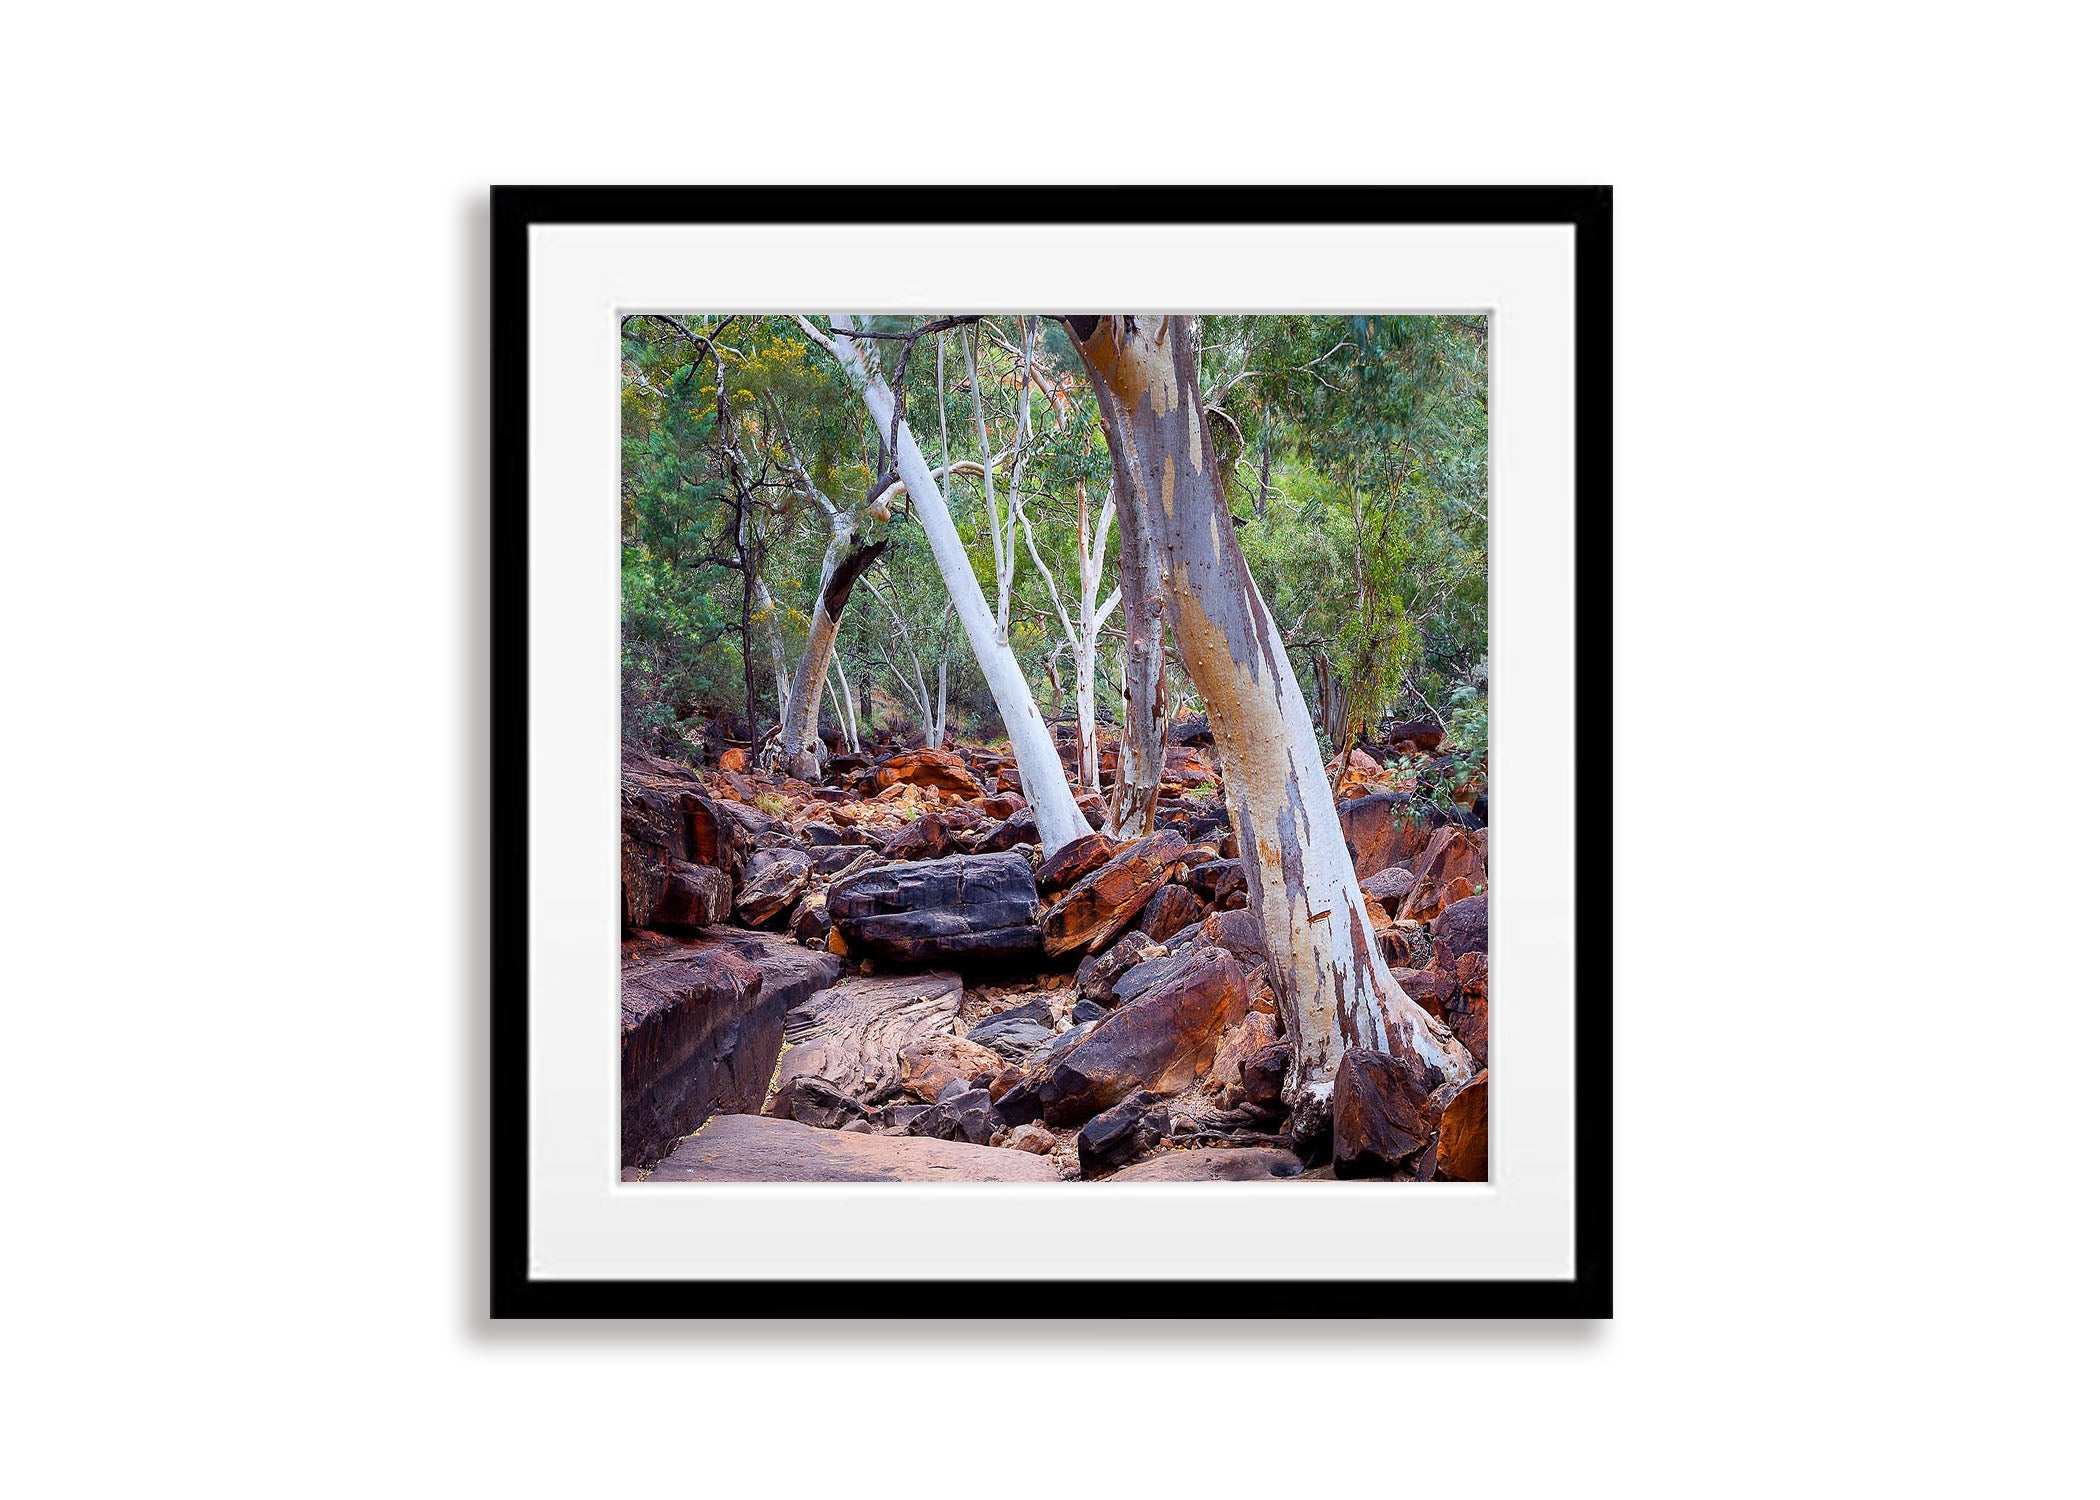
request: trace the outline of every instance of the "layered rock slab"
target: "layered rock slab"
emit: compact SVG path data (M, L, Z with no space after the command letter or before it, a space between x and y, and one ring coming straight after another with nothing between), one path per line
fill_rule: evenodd
M779 1054L787 1012L839 976L839 960L804 948L783 936L714 928L706 937L633 943L623 953L621 984L621 1165L646 1165L715 1113L756 1110L763 1102Z
M753 1115L722 1115L682 1141L654 1170L649 1181L896 1182L1059 1181L1060 1173L1049 1159L1029 1152L913 1136L883 1136L813 1128L793 1121Z
M853 951L899 966L956 961L979 962L1020 958L1041 951L1041 928L1032 868L1025 853L1011 852L991 855L960 855L934 860L882 866L832 883L825 896L829 916Z

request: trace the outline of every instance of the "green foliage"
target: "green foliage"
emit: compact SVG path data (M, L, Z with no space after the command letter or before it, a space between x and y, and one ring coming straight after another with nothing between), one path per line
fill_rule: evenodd
M1448 728L1454 763L1441 777L1446 795L1478 771L1472 736L1484 758L1487 637L1487 325L1485 317L1230 317L1200 319L1198 373L1243 548L1330 746L1387 716L1439 718ZM622 714L629 737L676 754L704 718L744 711L743 581L726 521L735 503L723 448L744 456L749 548L775 606L752 623L762 718L776 707L766 625L777 624L790 665L799 653L831 529L829 519L788 477L797 458L816 488L841 507L858 511L884 461L885 443L833 359L789 317L630 318L622 328ZM893 516L859 514L858 536L888 538L883 560L851 597L836 648L861 714L915 733L918 710L906 686L922 671L931 696L945 660L950 732L992 739L1002 730L919 528L901 504ZM1061 325L1045 317L1032 326L1046 392L1035 389L1019 490L1044 561L1064 590L1078 577L1079 511L1088 502L1092 527L1111 478L1091 391ZM1006 453L1019 426L1021 318L999 315L919 341L902 382L908 418L931 464L983 457L962 351L972 339L992 451ZM1073 703L1072 661L1054 603L1017 536L1009 637L1042 702ZM952 514L988 596L996 596L993 535L1011 524L1012 457L998 466L998 507L988 514L982 475L959 473L946 482ZM1119 617L1112 618L1095 666L1097 702L1120 701ZM892 380L901 342L868 346ZM924 318L870 320L878 331L914 329ZM1110 540L1104 594L1114 583L1119 536Z

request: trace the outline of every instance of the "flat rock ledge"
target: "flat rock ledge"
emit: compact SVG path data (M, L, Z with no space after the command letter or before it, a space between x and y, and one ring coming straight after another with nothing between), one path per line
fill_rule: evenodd
M722 1115L682 1141L651 1172L649 1181L784 1182L904 1182L1059 1181L1061 1176L1051 1160L1026 1152L922 1137L891 1137L820 1129L789 1120L752 1115Z

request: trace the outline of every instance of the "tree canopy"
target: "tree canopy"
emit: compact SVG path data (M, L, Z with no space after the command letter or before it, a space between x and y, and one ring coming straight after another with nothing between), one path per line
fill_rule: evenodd
M937 729L991 740L1001 731L983 678L961 640L945 587L892 468L889 445L834 357L795 316L632 316L622 325L622 727L629 741L675 756L713 741L761 739L781 718L780 660L793 664L808 628L836 511L851 515L854 540L884 545L844 613L822 728L839 734L837 681L850 685L857 720L916 742ZM1487 319L1483 316L1233 316L1197 320L1198 372L1210 431L1254 582L1278 624L1328 752L1392 717L1436 720L1460 750L1484 746L1488 597ZM1046 715L1072 717L1079 699L1073 637L1085 544L1096 548L1111 473L1093 397L1065 328L1052 316L921 316L862 320L868 359L895 390L940 482L981 584ZM1097 715L1109 722L1120 694L1121 609L1107 614L1090 668ZM1113 590L1121 536L1109 536L1101 597ZM1169 645L1169 693L1176 704L1192 698Z

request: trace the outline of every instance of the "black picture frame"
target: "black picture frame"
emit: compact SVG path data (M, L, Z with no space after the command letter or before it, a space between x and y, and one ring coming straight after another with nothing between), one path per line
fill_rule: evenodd
M1248 1317L1303 1317L1346 1305L1349 1318L1609 1318L1612 1308L1612 203L1610 187L1216 187L770 188L497 186L491 190L491 837L489 1307L491 1317L735 1317L755 1307L793 1306L797 1316L878 1317L899 1315L907 1290L914 1319L932 1305L1026 1317L1051 1287L1085 1285L1088 1317L1216 1317L1221 1306ZM527 986L527 386L529 229L539 224L728 223L1255 223L1571 225L1575 239L1576 897L1580 940L1575 953L1574 1276L1567 1280L1397 1280L1315 1283L1170 1280L1064 1282L535 1280L528 1275L527 1042L531 1000Z

